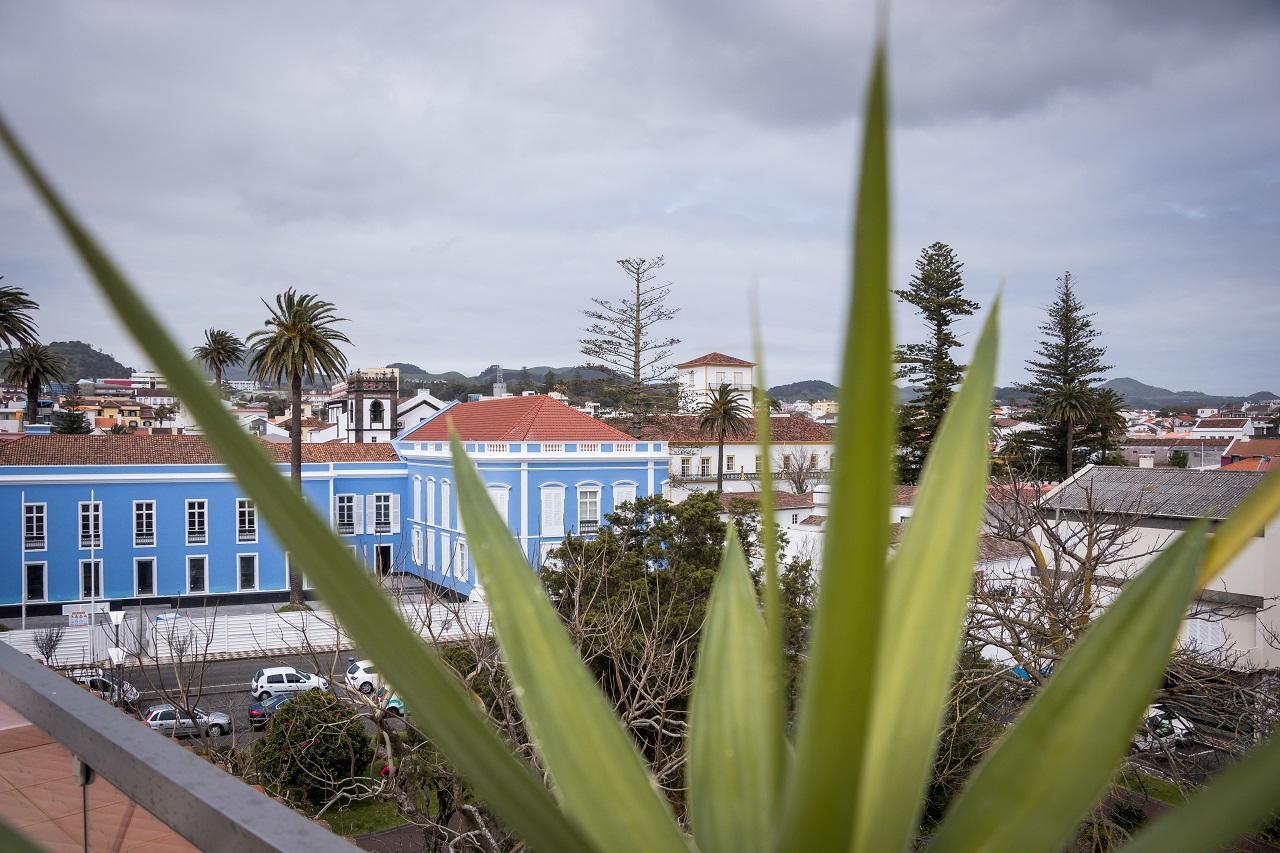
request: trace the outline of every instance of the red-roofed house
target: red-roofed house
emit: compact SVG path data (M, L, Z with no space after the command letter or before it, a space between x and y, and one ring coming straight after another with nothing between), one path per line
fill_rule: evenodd
M718 352L712 352L676 365L681 412L693 413L722 385L728 385L733 389L749 395L754 383L754 363Z
M411 510L406 521L411 531L413 552L429 580L474 581L456 501L456 476L452 466L449 438L455 432L485 483L491 499L533 566L540 566L547 553L570 535L594 535L608 514L624 503L661 493L668 478L667 451L664 441L634 437L546 395L495 398L449 405L393 441L398 453L409 465Z

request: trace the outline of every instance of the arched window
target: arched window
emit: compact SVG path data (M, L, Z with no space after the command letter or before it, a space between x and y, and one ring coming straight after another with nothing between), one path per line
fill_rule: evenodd
M380 425L384 422L385 414L385 408L383 403L379 400L375 400L370 403L369 413L370 423Z
M412 499L413 513L413 519L417 521L422 521L422 477L419 475L415 475L413 485Z
M426 493L426 522L430 524L435 524L437 520L435 512L435 478L429 477L426 481L425 487Z
M448 479L441 482L441 521L440 526L447 529L450 529L451 501L451 487Z

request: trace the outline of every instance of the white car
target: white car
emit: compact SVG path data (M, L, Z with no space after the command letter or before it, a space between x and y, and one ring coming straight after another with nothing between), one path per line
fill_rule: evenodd
M1138 750L1149 751L1164 746L1173 746L1189 739L1195 731L1195 725L1164 705L1153 705L1148 708L1141 728L1135 738L1134 745Z
M351 688L357 690L366 695L371 695L374 691L382 686L382 681L374 663L368 659L359 661L352 661L347 669L345 677L346 684Z
M328 690L329 684L327 680L315 674L298 670L293 667L284 666L260 669L254 676L250 686L250 692L259 702L276 695L302 692L310 690Z

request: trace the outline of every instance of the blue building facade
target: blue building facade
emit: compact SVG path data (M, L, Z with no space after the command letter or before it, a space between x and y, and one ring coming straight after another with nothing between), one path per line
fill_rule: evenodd
M288 588L288 557L230 474L197 436L85 436L29 435L0 445L0 611L10 617L24 604L29 612L58 612L63 606L91 601L142 603L172 598L187 603L281 598ZM459 516L447 439L448 423L458 428L493 500L533 567L568 533L592 535L608 512L625 501L661 492L668 471L662 442L639 442L547 397L456 403L390 444L304 444L303 490L310 505L327 508L333 528L371 571L411 573L464 597L476 591L476 577ZM287 445L267 445L287 476ZM520 438L492 439L497 432Z

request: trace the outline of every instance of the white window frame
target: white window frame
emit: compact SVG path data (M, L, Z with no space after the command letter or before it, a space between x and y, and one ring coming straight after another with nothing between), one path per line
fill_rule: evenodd
M449 480L445 479L441 481L441 518L440 527L452 530L451 519L451 484Z
M425 482L426 496L426 511L425 522L429 524L435 524L436 520L435 511L436 507L435 484L435 477L428 477Z
M243 592L247 591L252 592L260 591L260 564L258 552L247 552L245 553L237 553L235 566L237 586L237 591ZM253 586L247 588L242 585L241 562L244 557L251 557L253 561L253 573L254 577Z
M562 484L554 483L541 485L540 492L540 536L547 538L562 538L565 534L564 512L565 508L566 487ZM554 526L548 526L547 509L547 498L549 493L558 493L560 515L559 524Z
M209 583L210 569L209 558L207 554L191 554L185 556L184 569L184 585L186 590L186 594L207 594L209 590ZM203 585L201 589L192 589L191 584L191 561L194 559L199 559L203 561Z
M341 493L335 495L334 526L336 532L340 535L354 535L360 532L360 525L357 520L357 507L362 506L362 502L357 500L358 496L353 493ZM344 531L342 521L342 512L344 500L349 509L350 520L349 529Z
M258 544L258 521L255 504L252 499L240 498L236 500L236 544ZM246 516L252 521L251 527L244 526L243 521ZM246 530L251 533L251 538L245 535Z
M687 456L682 456L680 459L680 476L688 478L692 477L692 458Z
M436 533L434 529L427 529L426 534L424 563L428 569L434 570L436 566L435 551L435 543Z
M424 546L423 528L415 526L411 532L411 542L413 562L418 566L422 566L424 562L423 550Z
M22 528L21 532L24 542L24 552L30 552L46 551L48 547L48 517L47 502L29 502L23 504ZM28 538L28 521L38 519L39 534L38 547L31 543L36 541L34 536Z
M372 500L371 506L373 511L370 521L370 532L378 534L392 534L394 525L393 518L393 493L376 493L371 496ZM386 519L385 525L379 521L380 511L385 508Z
M419 475L414 475L412 483L412 518L416 521L423 522L422 509L422 500L423 478Z
M465 582L470 582L469 559L469 549L465 538L459 537L454 542L453 574L456 579Z
M633 503L638 500L638 484L628 481L619 481L612 485L613 505L615 513L623 503ZM624 494L619 494L620 488ZM626 492L630 493L628 498Z
M102 512L102 500L78 502L79 536L80 550L98 549L102 549L104 540L102 526L103 521ZM87 540L85 534L86 511L88 515L90 531Z
M104 586L105 588L104 577L103 561L100 557L92 559L80 559L79 564L78 583L81 600L90 599L94 600L103 598ZM96 578L91 578L92 581L96 581L96 589L92 595L85 595L84 584L84 570L87 565L92 566L96 564Z
M133 589L135 597L153 597L157 595L158 581L158 559L154 556L134 557ZM151 592L147 593L140 592L139 584L139 574L138 570L139 564L144 561L149 561L151 564Z
M725 473L732 473L734 470L736 462L736 456L733 454L726 454L724 458Z
M209 527L208 504L207 499L186 499L184 508L185 542L186 546L207 544L209 539ZM196 512L202 523L203 533L196 534L193 538L192 512Z
M133 508L133 544L135 548L154 548L157 544L157 527L156 523L157 509L157 502L153 500L136 500L132 502ZM140 529L139 520L149 515L150 543L140 541Z
M580 535L595 534L603 523L602 512L602 486L592 483L580 484L576 487L577 509L577 530ZM595 514L594 523L589 529L585 526L583 514L583 502L589 495L593 498L595 506Z
M699 472L698 476L701 478L706 478L710 477L712 473L711 458L707 456L699 457Z
M48 565L47 561L23 561L22 584L22 592L23 600L27 602L42 602L47 601L49 596L48 581ZM39 598L32 598L28 597L29 588L28 577L29 569L38 565L41 568L43 597Z
M489 496L502 520L505 525L509 525L509 509L510 487L505 485L497 484L485 486Z

